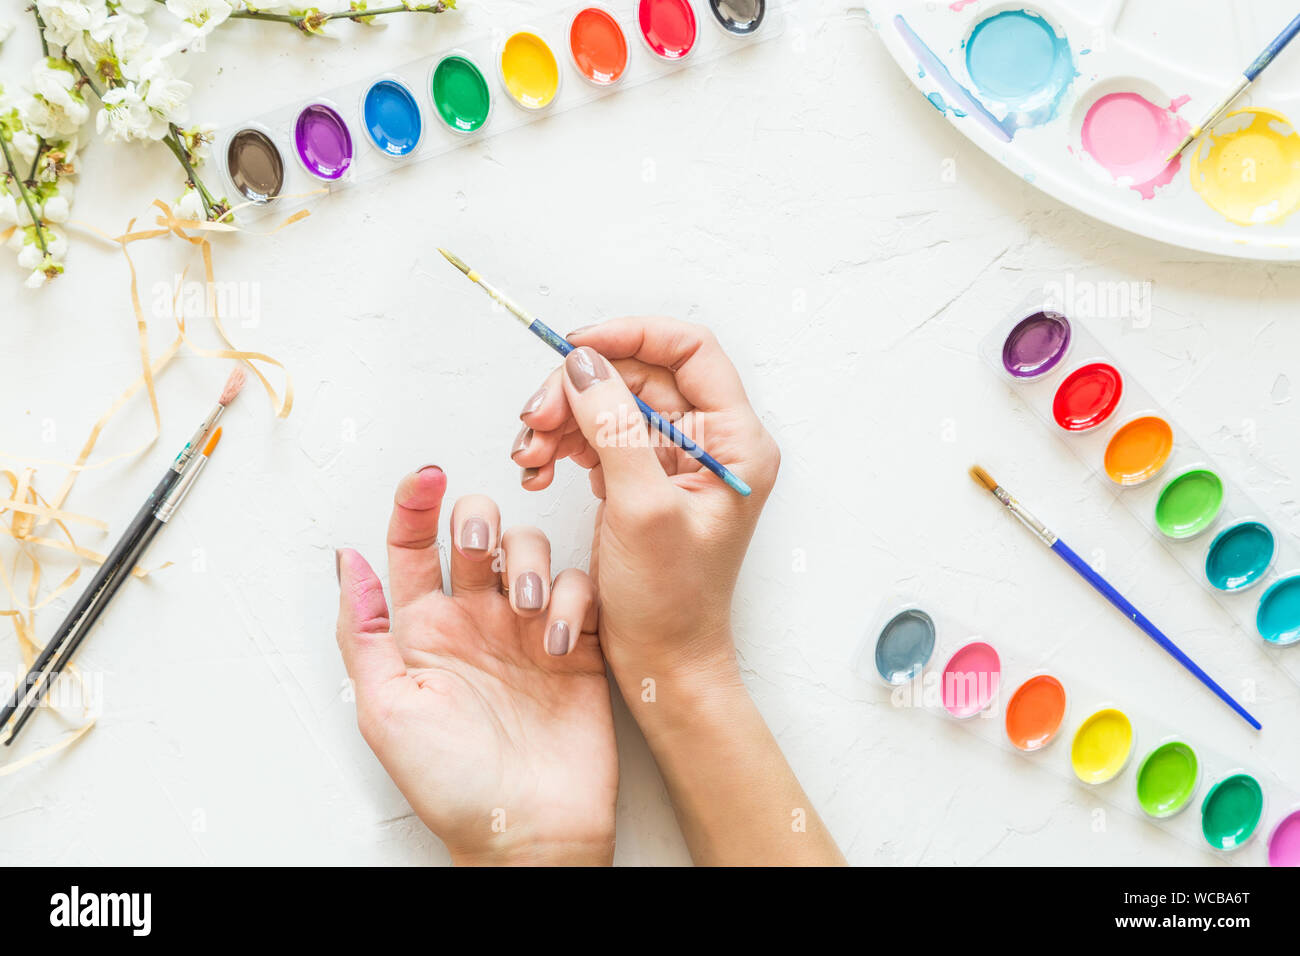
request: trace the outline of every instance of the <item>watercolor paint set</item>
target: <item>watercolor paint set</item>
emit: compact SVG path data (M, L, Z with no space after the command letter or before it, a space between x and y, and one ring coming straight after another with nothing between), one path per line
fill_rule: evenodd
M712 61L781 34L783 10L769 0L620 0L616 7L588 3L530 24L512 24L498 33L478 37L384 73L325 92L306 101L239 122L217 135L218 154L235 203L249 203L239 214L249 219L316 193L366 181L399 168L653 80L692 65Z
M895 594L881 602L860 643L852 666L858 677L886 688L895 707L923 711L963 728L993 746L1022 757L1032 765L1078 783L1097 799L1157 826L1185 842L1238 863L1268 863L1274 866L1300 866L1300 800L1274 778L1192 741L1168 725L1114 701L1087 684L1023 662L1006 647L966 628L923 599Z
M1091 470L1091 480L1117 497L1198 583L1213 596L1248 634L1254 635L1281 668L1300 684L1300 651L1287 650L1300 643L1300 549L1281 521L1266 514L1109 354L1082 323L1031 298L980 342L980 354L1020 396L1035 414Z
M1199 5L1194 16L1175 0L1045 0L1032 4L963 0L867 0L868 19L895 61L941 113L971 141L1028 182L1084 212L1123 229L1177 245L1230 256L1288 260L1300 259L1300 181L1300 137L1291 120L1300 114L1300 46L1284 52L1227 114L1181 155L1168 159L1189 131L1219 101L1266 44L1296 13L1294 6L1275 0Z

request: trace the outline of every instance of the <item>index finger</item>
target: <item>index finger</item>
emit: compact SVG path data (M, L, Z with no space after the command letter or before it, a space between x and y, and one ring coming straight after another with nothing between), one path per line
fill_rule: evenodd
M609 360L635 358L642 362L671 369L675 372L677 386L682 395L699 410L717 411L750 406L738 373L711 330L704 326L665 317L621 317L578 330L568 336L568 341L593 348Z

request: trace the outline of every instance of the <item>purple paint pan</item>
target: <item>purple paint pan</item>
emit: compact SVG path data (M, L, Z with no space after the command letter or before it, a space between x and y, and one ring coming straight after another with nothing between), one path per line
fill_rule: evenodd
M294 134L295 149L302 164L311 175L325 182L338 181L350 166L354 155L352 139L346 123L335 109L324 103L317 102L306 106L299 114L295 123Z
M1032 379L1044 375L1058 366L1067 353L1072 338L1070 322L1063 314L1045 309L1032 314L1018 322L1007 336L1002 349L1002 363L1008 374L1019 379Z

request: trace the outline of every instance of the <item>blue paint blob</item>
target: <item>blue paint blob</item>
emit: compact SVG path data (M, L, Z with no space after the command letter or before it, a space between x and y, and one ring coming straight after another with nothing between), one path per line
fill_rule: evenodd
M941 94L937 92L932 92L927 94L927 98L937 111L946 115L947 110L947 106Z
M958 106L963 108L962 116L969 114L982 126L1002 142L1011 142L1012 135L998 118L991 113L972 93L954 79L949 70L937 56L912 29L903 16L896 15L893 22L902 39L917 59L919 69L928 70L934 77L936 83L943 88L953 102L954 109Z
M1261 598L1256 618L1257 628L1263 638L1273 644L1288 645L1300 641L1300 574L1294 574L1276 582L1267 589Z
M410 154L418 144L422 131L422 120L419 108L413 95L402 83L384 78L371 85L364 98L363 109L364 124L370 138L377 148L390 156L401 157Z
M1271 531L1262 523L1255 521L1243 521L1226 528L1216 536L1209 549L1206 560L1206 575L1211 585L1222 591L1236 591L1249 587L1260 579L1271 565L1275 551L1275 540Z
M930 616L920 609L907 609L894 616L882 629L877 641L875 651L875 663L878 673L887 683L898 685L905 684L919 676L933 653L935 642L935 625Z
M1053 118L1076 74L1068 41L1040 16L1026 10L1010 10L991 16L977 24L966 42L966 62L968 74L979 91L989 100L1005 108L1007 112L1004 122L1014 128L1037 125Z

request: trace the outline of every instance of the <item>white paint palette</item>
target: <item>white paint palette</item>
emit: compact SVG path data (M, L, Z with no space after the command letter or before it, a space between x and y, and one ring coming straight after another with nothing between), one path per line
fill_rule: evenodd
M1198 124L1295 13L1295 5L1281 0L1237 0L1191 5L1182 0L1050 0L1026 4L973 0L867 0L868 21L910 80L959 131L1017 175L1067 204L1122 229L1179 246L1233 257L1300 261L1300 134L1291 124L1300 114L1300 44L1283 51L1227 116L1169 165L1163 161L1190 125Z

